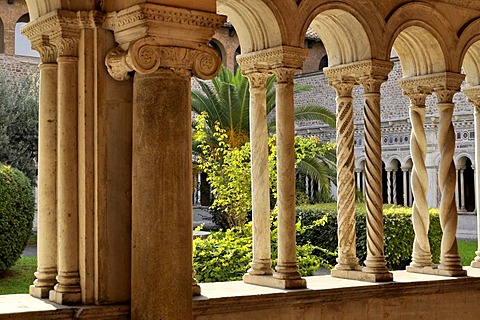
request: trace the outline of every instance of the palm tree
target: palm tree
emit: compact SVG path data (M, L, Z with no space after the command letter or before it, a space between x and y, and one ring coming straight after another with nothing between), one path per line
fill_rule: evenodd
M192 109L196 114L207 113L207 125L212 133L214 126L217 122L222 129L226 130L229 144L236 148L249 140L249 110L250 96L248 79L241 74L240 67L234 74L223 66L218 76L210 82L196 80L201 90L192 90ZM307 175L319 184L321 193L330 194L330 182L335 182L336 177L335 162L335 150L325 153L314 158L302 161L298 166L298 170L305 175ZM335 114L326 108L318 105L305 105L295 107L295 121L319 120L335 128ZM269 132L273 134L275 130L275 119L274 115L275 103L275 77L271 76L267 81L267 100L266 104ZM310 86L295 84L294 93L309 91Z

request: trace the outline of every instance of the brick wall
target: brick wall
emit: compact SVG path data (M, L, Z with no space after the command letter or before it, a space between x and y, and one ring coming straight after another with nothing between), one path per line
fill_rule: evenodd
M39 58L34 57L20 56L11 56L13 55L0 54L0 70L5 71L9 76L16 77L20 77L29 74L38 72Z

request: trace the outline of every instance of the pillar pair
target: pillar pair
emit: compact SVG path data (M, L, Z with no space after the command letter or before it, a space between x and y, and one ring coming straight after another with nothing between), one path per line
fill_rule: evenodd
M250 83L250 135L252 166L252 211L253 245L253 260L250 268L243 278L246 283L262 285L280 288L306 288L306 281L301 277L296 259L296 241L295 182L294 118L294 102L293 77L304 57L305 53L303 49L279 47L258 53L253 56L245 55L239 57L239 62ZM278 239L278 262L274 272L271 265L270 230L270 189L268 163L268 139L266 106L266 84L271 71L276 77L276 121L277 173ZM297 55L298 65L284 65L283 60L291 54ZM276 64L276 67L268 67L269 64ZM279 59L281 63L275 63L274 59ZM262 63L263 67L259 68L255 66Z
M445 73L444 74L432 75L405 79L400 81L403 92L410 100L410 118L412 126L411 143L411 153L413 165L412 170L412 179L411 183L414 200L412 207L412 219L415 235L412 258L412 263L407 267L407 271L414 272L454 276L466 275L466 271L462 269L458 252L456 237L457 221L457 207L455 201L456 172L453 160L455 149L455 137L452 119L454 109L453 96L460 88L464 76L459 74ZM438 146L440 153L440 160L438 172L438 181L441 194L440 211L440 222L443 234L442 236L440 266L433 265L428 237L429 221L429 216L427 200L428 184L428 175L425 163L427 150L427 140L424 127L425 123L425 98L433 92L436 94L439 113Z
M391 281L393 277L386 267L386 262L384 254L382 198L382 179L380 86L386 79L393 64L387 61L369 60L332 68L324 69L330 85L336 90L337 114L337 176L338 252L337 264L332 271L332 276L373 282L382 281ZM367 257L364 268L359 267L356 253L355 216L355 190L354 151L353 100L352 91L357 84L362 84L364 91L365 151L366 158L365 173L365 188L367 217Z

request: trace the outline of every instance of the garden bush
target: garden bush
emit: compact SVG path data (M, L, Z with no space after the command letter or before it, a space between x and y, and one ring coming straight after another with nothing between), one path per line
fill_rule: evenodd
M411 216L411 208L396 206L384 206L384 221L385 253L388 268L392 270L404 269L410 263L413 245L414 235ZM298 207L297 210L297 216L304 230L302 234L297 234L297 244L301 245L308 244L324 248L329 251L336 251L338 246L337 229L337 218L336 203L331 204L322 204ZM361 265L366 258L366 212L364 204L357 204L356 209L356 245L357 255ZM430 223L429 236L433 260L437 263L439 259L441 239L442 234L439 219L439 214L438 209L430 209ZM328 255L326 257L322 252L314 251L314 253L323 257L332 265L336 265L336 258Z
M6 165L0 164L0 272L7 270L10 267L19 259L27 244L29 238L32 232L32 226L34 215L34 197L32 188L29 179L19 170Z
M243 275L248 271L249 264L252 260L252 226L250 222L241 227L213 232L205 239L197 238L194 241L194 266L196 273L196 279L200 282L212 282L241 280ZM331 268L326 259L313 253L315 252L323 252L324 256L333 255L325 250L309 243L301 245L297 245L297 260L299 265L300 273L304 276L311 276L317 271L320 266ZM276 266L278 253L277 250L277 228L276 215L274 212L271 219L271 235L272 267ZM302 234L301 226L297 223L297 233Z

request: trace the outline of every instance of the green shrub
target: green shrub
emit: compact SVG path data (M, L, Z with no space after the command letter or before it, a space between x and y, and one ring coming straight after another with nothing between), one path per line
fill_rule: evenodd
M413 245L414 234L411 217L411 208L396 206L384 206L384 221L385 253L388 268L394 270L403 269L410 263ZM321 204L308 206L304 206L297 208L297 215L304 229L303 234L297 234L297 244L312 244L318 247L322 247L329 251L336 251L338 246L337 227L337 220L336 203L332 204ZM366 258L366 210L364 204L357 204L356 209L356 245L357 255L361 265ZM441 236L442 234L439 221L439 214L438 209L430 209L430 224L429 237L431 246L431 250L434 262L438 262L440 251ZM321 252L313 252L328 260L329 264L336 265L336 257L326 256Z
M12 266L19 258L26 246L32 231L32 225L34 214L34 197L32 188L29 180L20 170L0 164L0 272L5 270Z
M249 223L242 227L230 229L223 231L212 232L207 238L203 239L198 238L194 240L194 266L196 273L196 279L200 282L212 282L241 280L243 275L248 271L249 264L252 260L252 225ZM320 266L331 268L326 259L313 253L315 252L324 252L324 256L334 255L312 244L297 245L297 259L299 266L300 273L304 276L314 275ZM276 266L278 253L277 248L277 229L276 214L273 214L271 221L271 237L272 267ZM302 234L300 224L297 224L297 233Z

